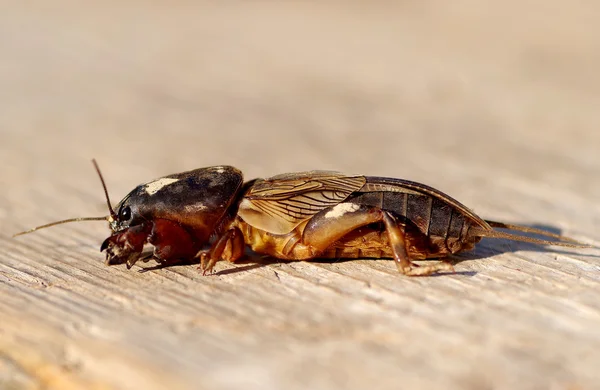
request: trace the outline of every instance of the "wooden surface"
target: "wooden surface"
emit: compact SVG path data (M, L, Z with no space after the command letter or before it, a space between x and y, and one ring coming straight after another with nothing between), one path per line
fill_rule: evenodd
M72 224L13 239L14 232L58 219L106 214L101 188L89 159L98 159L115 203L136 185L162 175L214 164L234 164L251 177L308 169L329 169L406 178L430 184L459 199L484 217L544 227L598 246L600 219L600 50L599 3L548 1L457 1L352 2L165 2L67 1L57 0L53 7L18 1L3 1L0 23L0 389L158 389L162 388L273 389L458 388L588 389L600 387L600 250L561 250L488 239L456 265L457 275L423 278L402 278L389 261L218 264L216 276L202 277L192 265L141 273L104 265L98 246L109 233L104 222Z

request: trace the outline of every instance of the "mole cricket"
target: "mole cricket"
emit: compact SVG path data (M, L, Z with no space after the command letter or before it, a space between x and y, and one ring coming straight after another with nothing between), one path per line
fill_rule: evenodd
M450 255L470 250L484 237L501 238L538 244L577 248L590 247L573 239L534 228L485 220L451 197L427 185L400 179L345 174L326 171L315 171L283 174L266 179L256 179L244 182L242 172L232 166L214 166L166 176L138 186L113 208L111 204L106 185L97 163L92 160L104 190L109 213L106 217L76 218L50 223L16 234L20 235L63 223L92 220L107 220L112 233L101 245L101 251L106 251L106 265L126 264L129 269L139 260L147 261L153 259L163 266L198 260L203 274L210 273L217 262L223 260L234 262L243 256L246 245L256 253L286 260L309 260L317 258L392 258L401 274L412 276L427 275L443 271L454 272L452 265L444 259ZM497 229L539 234L555 240L544 240L502 231ZM433 264L418 266L412 260L440 259ZM151 254L142 253L146 243L155 247Z

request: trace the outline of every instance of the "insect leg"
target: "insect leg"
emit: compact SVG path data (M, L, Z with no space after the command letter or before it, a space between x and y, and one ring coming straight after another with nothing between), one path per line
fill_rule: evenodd
M150 227L144 224L143 224L125 230L121 232L113 234L104 241L101 247L101 251L106 251L106 264L109 265L127 264L129 269L139 258L142 252L144 244L146 241L150 231Z
M154 253L154 257L164 264L169 264L175 262L179 262L183 260L189 260L193 259L198 250L198 246L191 234L178 223L165 219L154 219L152 230L148 238L148 242L155 246Z
M383 211L383 220L392 250L394 255L394 259L399 272L409 276L426 276L441 271L448 271L455 272L451 264L444 262L439 262L432 265L422 266L418 266L410 261L406 248L405 241L405 230L396 222L394 217L387 212Z
M203 271L203 275L211 271L216 263L221 260L226 260L232 262L234 262L239 259L243 255L245 244L242 232L236 227L228 230L220 237L219 237L208 251L201 251L198 255L200 258L201 264L199 268Z
M283 249L283 253L288 258L300 260L318 257L322 253L331 245L357 228L373 223L382 221L382 210L378 208L367 206L362 206L351 203L341 203L333 207L326 209L318 213L312 218L308 222L299 240L291 239Z
M285 246L284 253L288 258L305 259L317 257L331 245L352 231L366 225L377 222L383 222L385 226L398 270L403 274L412 276L429 275L439 271L454 271L449 263L439 263L432 265L420 267L411 262L406 248L404 227L400 225L390 213L379 208L363 206L350 203L342 203L332 208L324 210L313 217L305 227L301 240Z

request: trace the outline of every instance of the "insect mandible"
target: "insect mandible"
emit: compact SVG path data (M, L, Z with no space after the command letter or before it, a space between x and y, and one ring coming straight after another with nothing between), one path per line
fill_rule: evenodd
M126 264L129 269L139 260L155 259L162 267L198 259L203 273L211 272L219 260L234 262L243 256L247 245L256 253L287 260L309 260L317 258L392 258L401 274L412 276L432 274L443 271L453 271L452 265L443 259L453 254L473 249L482 237L502 238L539 244L569 247L590 247L567 237L528 227L485 220L451 197L427 185L400 179L343 174L338 172L316 171L283 174L266 179L256 179L244 182L242 172L232 166L214 166L166 176L138 186L113 208L101 173L95 160L94 165L102 183L110 215L104 217L74 218L43 225L15 235L20 235L63 223L90 220L107 220L112 233L101 245L101 251L106 251L106 265ZM539 234L556 240L546 240L510 233L499 229ZM412 260L442 259L433 264L417 266ZM146 243L155 247L150 255L142 255Z

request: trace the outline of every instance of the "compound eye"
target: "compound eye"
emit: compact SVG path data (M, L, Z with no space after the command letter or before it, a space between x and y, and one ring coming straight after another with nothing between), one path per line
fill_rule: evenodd
M124 221L128 221L131 217L131 210L129 206L126 206L120 210L119 216L119 220Z

